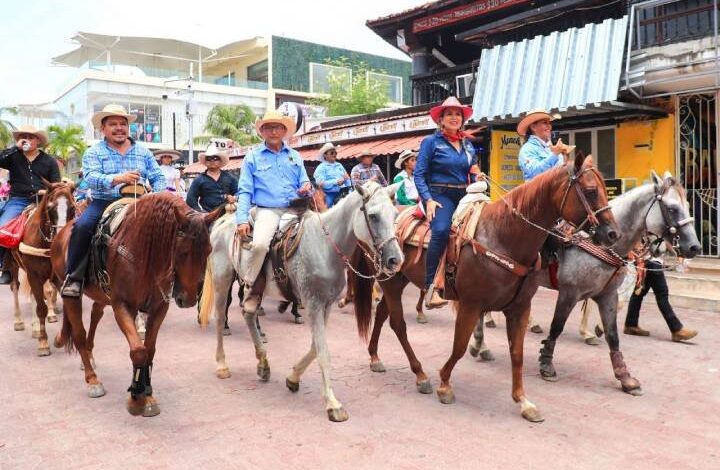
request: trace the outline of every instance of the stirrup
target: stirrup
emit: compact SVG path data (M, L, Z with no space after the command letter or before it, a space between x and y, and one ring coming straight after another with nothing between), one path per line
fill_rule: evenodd
M448 304L448 301L443 299L439 302L433 303L432 300L436 293L436 289L434 283L428 287L425 295L425 299L424 304L427 309L433 309L440 308Z
M71 279L69 275L67 275L63 284L60 290L61 297L65 297L78 298L82 296L84 284L83 280L77 280Z

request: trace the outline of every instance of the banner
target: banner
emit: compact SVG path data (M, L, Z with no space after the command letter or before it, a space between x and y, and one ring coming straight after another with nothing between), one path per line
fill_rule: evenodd
M521 137L515 132L509 131L492 131L491 136L490 169L490 177L502 187L505 191L509 191L524 182L523 174L518 165L518 157L520 149L522 145ZM491 198L496 199L502 196L504 192L499 190L495 185L491 185Z
M529 0L479 0L469 4L446 10L424 17L414 20L412 28L414 33L426 31L462 21L497 10L521 3L529 3Z

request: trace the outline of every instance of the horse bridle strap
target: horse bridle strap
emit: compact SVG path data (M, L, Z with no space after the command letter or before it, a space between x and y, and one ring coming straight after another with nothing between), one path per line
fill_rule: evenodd
M568 164L566 167L569 178L569 183L564 194L560 208L560 212L562 212L568 196L570 189L574 186L579 200L586 212L587 216L583 223L577 229L581 229L588 221L592 227L597 227L599 224L597 215L611 208L607 205L594 211L588 202L586 197L581 188L577 183L582 175L589 171L594 173L597 178L601 181L603 181L602 177L595 167L590 166L586 168L581 168L578 172L573 172L573 166Z
M532 273L541 269L541 258L539 253L533 266L529 267L519 263L507 256L493 251L489 249L476 240L474 239L463 237L463 241L471 245L475 254L479 253L483 256L489 259L518 277L525 277Z
M665 195L671 186L667 181L663 181L662 186L656 191L654 200L650 205L645 215L645 225L647 229L647 218L653 206L657 203L659 206L666 228L660 236L654 235L660 239L663 239L669 233L673 239L674 238L678 237L678 231L683 227L694 222L694 217L688 217L678 221L674 221L663 201Z
M378 243L377 238L372 229L368 214L366 205L369 201L377 192L381 190L380 188L374 190L371 194L362 197L362 205L360 209L363 214L366 225L375 249L378 254L380 254L383 248L389 243L397 239L396 233L386 239L379 242Z

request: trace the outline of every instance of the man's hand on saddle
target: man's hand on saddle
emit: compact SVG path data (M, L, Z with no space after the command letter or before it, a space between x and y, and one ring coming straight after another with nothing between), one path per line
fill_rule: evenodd
M133 171L129 171L118 175L114 177L112 181L112 185L114 186L122 184L136 184L140 177L140 173L134 169Z
M226 195L225 198L226 202L230 204L233 204L237 202L237 200L236 196L232 195Z
M250 232L250 224L248 223L237 224L235 235L236 238L245 239L249 238Z
M301 196L307 196L311 193L313 188L311 183L310 182L306 182L297 190L297 194Z

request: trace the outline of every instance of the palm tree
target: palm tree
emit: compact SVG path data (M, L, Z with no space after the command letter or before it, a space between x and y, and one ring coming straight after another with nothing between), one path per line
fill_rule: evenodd
M5 148L15 141L14 140L12 135L12 131L14 127L10 122L2 119L0 119L0 148ZM18 112L17 108L11 107L0 107L0 118L4 112L8 112L10 114L16 115Z
M57 125L48 126L49 142L45 149L51 154L54 154L62 162L64 169L68 169L68 162L71 157L81 158L88 146L84 141L84 130L81 126L71 125L64 128Z
M239 105L215 105L208 114L205 127L205 131L209 135L198 136L193 139L194 143L201 144L207 144L212 137L218 137L231 139L239 145L249 145L260 141L254 132L255 115L248 105L241 104Z

